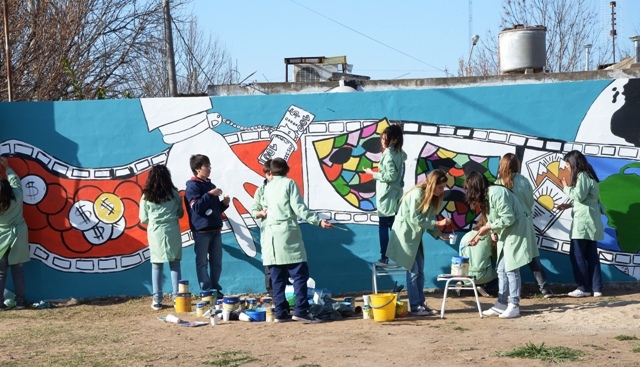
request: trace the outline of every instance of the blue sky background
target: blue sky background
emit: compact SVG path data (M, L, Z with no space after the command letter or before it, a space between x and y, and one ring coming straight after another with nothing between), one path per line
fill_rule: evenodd
M352 72L378 79L445 77L444 69L456 76L459 58L468 59L471 35L479 34L482 41L489 29L497 37L503 0L474 0L472 10L473 21L471 33L469 29L469 0L404 0L400 1L364 0L268 0L239 0L231 1L209 0L193 0L192 6L200 25L224 42L237 63L240 80L255 72L247 81L269 82L283 82L285 78L284 57L341 56L346 54L348 63L355 65ZM629 37L640 33L640 0L617 0L617 45L633 48ZM599 20L603 27L602 37L608 39L610 16L609 0L591 0L600 12ZM591 61L598 58L595 54Z

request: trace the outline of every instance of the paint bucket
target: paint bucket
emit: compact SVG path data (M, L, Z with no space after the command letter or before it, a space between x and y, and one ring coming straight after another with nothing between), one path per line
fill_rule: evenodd
M191 312L191 294L189 293L179 293L175 299L174 304L175 302L175 311L178 312Z
M350 308L353 309L355 308L355 304L354 301L355 301L354 297L345 297L344 300L345 303L348 303Z
M376 294L371 294L370 297L371 303L371 307L373 311L373 317L376 322L380 322L393 321L395 317L396 309L396 294L386 293L380 293Z
M200 302L196 304L196 317L202 317L204 313L206 310L207 303L205 302Z
M373 318L372 309L369 305L365 305L363 309L363 319L371 319Z
M223 305L222 303L223 309L224 309L232 311L238 309L240 306L240 297L235 295L230 295L232 296L224 296L222 302L223 300Z
M453 256L451 261L451 275L458 276L468 276L469 272L469 258L461 256Z
M275 308L271 307L267 308L266 309L266 321L269 322L274 322L275 320Z
M178 293L182 293L184 294L189 293L189 281L187 280L179 280L178 285Z
M259 322L266 321L266 310L262 308L257 308L255 309L245 310L244 313L250 317L252 322Z
M200 294L201 300L204 302L208 301L211 304L215 302L213 299L213 292L211 291L202 291Z

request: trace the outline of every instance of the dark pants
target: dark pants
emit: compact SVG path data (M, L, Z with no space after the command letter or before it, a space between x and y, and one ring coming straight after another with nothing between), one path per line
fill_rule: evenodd
M387 259L386 253L388 245L390 232L396 216L391 216L389 217L379 217L379 237L380 245L381 259Z
M279 319L287 318L290 307L285 295L285 289L290 276L293 280L293 284L296 300L293 312L294 316L305 316L309 314L309 307L307 293L307 281L309 278L309 271L307 262L282 265L271 265L270 269L273 292L273 298L275 309L275 317Z
M8 259L10 250L7 250L2 258L0 258L0 303L4 304L4 291L8 274L8 269L11 268L14 287L15 299L16 304L20 305L24 305L25 301L25 280L23 263L9 265Z
M265 277L265 286L266 290L269 295L272 295L273 291L271 278L269 265L264 267Z
M541 292L547 288L547 277L544 268L541 263L539 256L532 259L532 260L528 265L533 274L534 277L538 285Z
M596 241L581 239L571 239L570 254L570 258L573 270L574 278L578 285L578 289L584 292L601 292L601 285L602 285L600 265Z

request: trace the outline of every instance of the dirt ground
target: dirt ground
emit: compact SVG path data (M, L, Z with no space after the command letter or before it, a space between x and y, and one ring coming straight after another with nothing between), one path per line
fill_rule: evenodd
M407 317L384 323L364 319L359 315L339 321L317 324L249 322L236 321L191 328L158 321L157 316L175 315L172 308L166 307L160 312L150 309L151 298L115 298L72 302L49 309L39 310L31 309L0 312L0 366L200 366L205 365L228 366L452 366L548 366L550 362L502 357L496 354L532 343L549 347L570 347L584 352L578 361L562 363L569 366L640 366L640 340L616 340L621 335L640 338L640 296L636 284L605 291L605 297L573 299L564 294L551 299L530 295L522 299L521 307L522 317L515 319L479 318L472 293L449 294L444 320L437 317ZM442 292L426 293L429 307L440 309ZM493 304L494 298L480 297L483 310ZM179 317L189 321L207 321L183 312ZM362 304L362 297L356 297L357 304Z

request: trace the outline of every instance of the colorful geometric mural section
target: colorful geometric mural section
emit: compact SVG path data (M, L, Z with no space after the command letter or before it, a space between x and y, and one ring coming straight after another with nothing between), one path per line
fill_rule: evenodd
M447 173L448 181L444 197L445 204L443 212L439 214L439 219L446 217L451 218L453 224L443 230L446 232L470 229L480 212L478 208L470 208L465 199L466 192L464 188L466 173L477 171L485 175L491 182L495 181L495 176L490 172L490 167L496 167L500 157L488 157L458 153L435 145L431 143L426 143L420 153L416 168L416 184L424 181L429 173L436 169L440 169Z
M363 168L370 168L376 171L382 152L382 147L380 141L380 134L390 125L386 118L376 123L355 131L326 139L314 141L314 148L324 175L336 192L348 203L355 208L366 211L376 211L375 188L375 182L372 176L365 173Z

